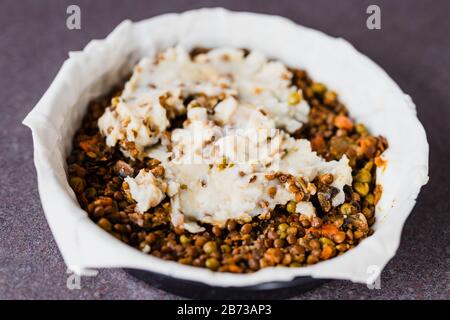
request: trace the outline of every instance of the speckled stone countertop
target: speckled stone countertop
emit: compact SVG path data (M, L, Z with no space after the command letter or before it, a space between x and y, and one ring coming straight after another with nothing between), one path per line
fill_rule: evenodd
M132 277L122 270L101 270L97 276L81 278L80 289L70 290L67 286L68 274L44 216L40 203L33 160L33 150L30 130L21 125L21 121L43 94L71 50L80 50L91 39L104 37L123 19L139 20L166 12L182 11L205 6L222 6L235 10L252 11L282 15L302 24L348 40L384 68L403 90L412 96L417 106L419 118L425 127L430 145L430 182L422 189L417 203L404 228L400 247L397 254L381 273L381 290L369 290L366 286L343 281L331 281L314 290L293 297L297 299L450 299L450 123L450 21L448 17L450 2L445 0L431 3L419 0L393 1L248 1L244 0L218 1L181 0L177 1L62 1L2 0L0 6L0 88L1 92L0 139L1 180L0 189L0 299L175 299L179 297L158 290ZM66 7L71 4L78 4L81 9L81 30L69 31L66 27ZM381 30L367 30L366 25L366 8L371 4L378 4L381 9Z

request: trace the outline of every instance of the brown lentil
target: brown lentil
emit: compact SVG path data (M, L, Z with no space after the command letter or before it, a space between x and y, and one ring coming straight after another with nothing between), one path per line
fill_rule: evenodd
M252 225L249 223L247 223L243 225L241 229L241 233L246 234L247 234L251 233L252 229Z
M292 245L296 243L297 241L297 239L295 235L291 234L289 234L286 239L289 244Z
M103 229L107 231L111 231L112 229L112 224L105 218L101 218L98 222L97 224Z
M345 239L346 235L345 236L345 232L341 231L339 231L335 234L334 234L333 238L334 242L338 243L338 244L342 243Z
M313 217L311 220L311 224L313 228L320 228L322 225L322 219L318 217Z
M212 228L212 232L216 237L220 237L222 234L222 228L221 228L217 226L213 226Z

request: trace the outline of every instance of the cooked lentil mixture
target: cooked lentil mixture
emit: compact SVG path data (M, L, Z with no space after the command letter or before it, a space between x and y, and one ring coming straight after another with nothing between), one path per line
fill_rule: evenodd
M381 155L389 145L384 137L371 135L363 124L355 122L349 115L347 109L338 99L338 95L324 84L313 81L304 70L288 69L292 74L292 85L301 90L303 96L293 96L289 98L292 103L298 103L298 99L305 99L310 107L307 122L290 135L297 139L306 139L310 141L312 149L326 161L339 160L346 154L352 171L353 184L344 186L345 202L335 207L331 201L338 191L331 185L335 178L331 173L320 174L309 183L279 172L266 175L266 179L287 183L295 194L294 199L248 221L229 219L222 225L198 222L203 231L192 233L180 226L175 227L171 221L171 205L169 197L164 198L159 204L143 213L138 211L136 202L130 195L127 177L136 177L141 169L146 169L156 177L164 177L165 169L157 159L146 157L126 157L119 146L109 147L99 129L98 120L122 93L123 85L113 90L107 95L91 102L82 123L73 140L73 150L67 159L69 184L74 191L81 206L95 223L118 239L144 252L163 259L221 272L246 273L272 266L300 267L317 263L345 253L373 233L372 225L375 221L375 206L381 197L382 187L376 183L375 168L384 165ZM297 202L310 201L315 209L315 216L298 213ZM186 119L186 115L177 115L170 124L171 128L179 128ZM190 52L192 58L209 50L197 48ZM274 196L277 190L273 187L268 190L270 197ZM185 100L186 106L191 102L190 98ZM213 103L220 103L220 96Z

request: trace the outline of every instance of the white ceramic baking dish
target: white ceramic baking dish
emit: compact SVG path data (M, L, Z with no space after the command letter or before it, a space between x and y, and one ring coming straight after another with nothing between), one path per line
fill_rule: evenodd
M220 8L195 10L179 14L167 14L135 23L124 20L105 40L93 40L81 52L71 52L49 89L23 122L32 129L34 144L34 159L38 177L39 192L46 217L67 266L79 274L85 274L99 268L128 268L142 270L177 279L219 287L231 287L240 288L270 283L288 283L299 277L345 279L363 283L377 275L394 255L399 245L402 228L415 203L420 189L428 180L428 145L425 132L417 118L414 103L379 66L353 48L348 42L295 24L281 17L241 12L231 12ZM256 49L291 66L306 69L315 80L323 82L338 93L353 117L366 124L372 133L385 136L389 142L389 148L384 154L387 164L386 170L377 172L377 181L382 184L384 192L376 210L377 221L374 227L375 233L349 252L325 262L302 268L267 268L251 274L216 273L208 270L165 261L139 251L119 241L95 225L78 205L76 198L67 181L65 160L71 146L71 140L91 99L104 93L123 76L141 56L150 55L176 43L191 48L197 46L212 47L229 46Z

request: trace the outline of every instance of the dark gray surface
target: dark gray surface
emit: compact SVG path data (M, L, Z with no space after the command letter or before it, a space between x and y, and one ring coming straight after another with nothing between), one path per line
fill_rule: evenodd
M19 299L29 298L94 299L169 299L177 297L155 289L131 277L121 270L102 270L95 278L81 278L81 290L69 290L66 286L68 275L43 214L37 190L35 171L32 161L32 143L30 131L20 123L48 87L70 50L80 50L91 38L103 38L123 19L139 20L166 12L179 11L206 6L224 6L234 10L254 11L282 15L302 24L348 40L383 67L416 102L419 117L426 129L430 145L430 182L423 188L413 212L405 225L400 248L397 254L381 274L381 290L368 290L366 286L343 281L333 281L296 298L301 299L418 299L450 299L450 236L449 198L450 174L449 128L450 112L450 25L449 21L450 1L321 1L41 1L0 1L0 84L1 96L0 111L1 149L0 218L0 298ZM68 31L65 25L66 9L69 4L79 4L82 11L82 31ZM379 4L382 11L382 31L370 31L365 27L366 9L369 4Z

